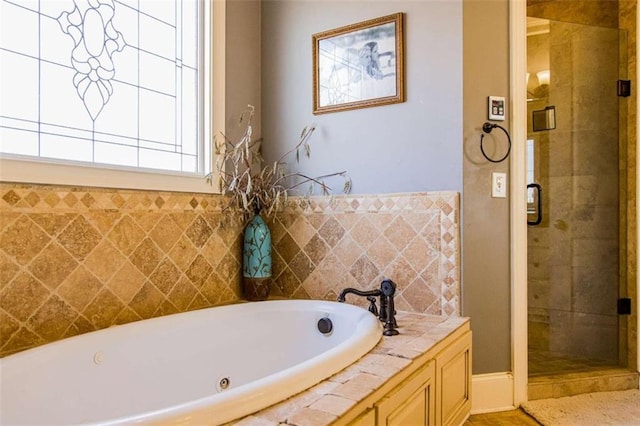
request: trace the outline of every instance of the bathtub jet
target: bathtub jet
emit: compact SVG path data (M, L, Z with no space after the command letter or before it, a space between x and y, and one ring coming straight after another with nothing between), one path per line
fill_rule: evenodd
M135 322L62 340L0 359L2 398L0 404L0 425L60 425L83 424L116 425L137 423L220 424L237 419L285 399L312 386L353 363L377 344L383 332L380 321L364 309L351 305L334 302L306 300L288 300L247 303L206 309Z

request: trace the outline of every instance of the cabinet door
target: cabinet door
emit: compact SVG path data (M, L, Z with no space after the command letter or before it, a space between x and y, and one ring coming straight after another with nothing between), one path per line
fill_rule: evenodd
M405 381L399 385L378 403L376 405L378 426L430 426L435 425L435 363L431 360L427 365L413 374Z
M376 426L375 410L374 408L370 408L351 422L350 421L349 426Z
M462 424L469 414L471 405L471 333L470 330L436 356L437 374L437 397L438 423L445 425L457 425Z

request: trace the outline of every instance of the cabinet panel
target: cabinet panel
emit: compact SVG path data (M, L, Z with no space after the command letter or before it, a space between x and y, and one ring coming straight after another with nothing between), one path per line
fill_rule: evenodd
M416 426L435 425L435 364L432 360L426 366L419 370L397 387L377 404L377 425L396 426Z
M349 423L349 426L376 426L376 418L375 414L376 412L373 407L365 412Z
M438 404L440 423L445 424L460 424L466 417L470 409L471 399L471 332L468 332L436 357L438 385Z

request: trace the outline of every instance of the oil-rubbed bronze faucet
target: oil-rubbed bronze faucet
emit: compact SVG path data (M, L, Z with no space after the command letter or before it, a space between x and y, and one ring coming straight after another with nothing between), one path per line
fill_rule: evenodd
M370 302L369 311L378 317L384 324L384 328L383 335L390 336L399 334L397 323L395 317L395 311L394 298L396 287L395 283L389 279L385 279L381 283L380 289L367 291L363 291L352 288L345 288L340 294L338 298L338 302L344 302L347 294L353 294L364 297ZM380 297L380 309L379 313L375 304L377 295Z

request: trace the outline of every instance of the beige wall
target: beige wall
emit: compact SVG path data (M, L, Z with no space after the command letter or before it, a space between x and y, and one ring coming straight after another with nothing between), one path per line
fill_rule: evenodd
M511 371L510 350L510 257L509 234L509 198L491 198L491 172L509 172L508 159L499 164L490 163L482 156L479 146L482 125L487 119L487 95L505 96L507 101L507 121L499 123L509 130L509 76L508 1L464 1L463 17L464 47L463 88L464 184L462 205L463 255L463 313L472 319L474 354L474 374L507 371ZM496 157L504 155L506 144L504 134L496 129L486 139L486 151Z

